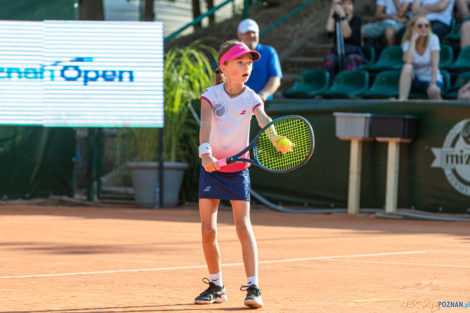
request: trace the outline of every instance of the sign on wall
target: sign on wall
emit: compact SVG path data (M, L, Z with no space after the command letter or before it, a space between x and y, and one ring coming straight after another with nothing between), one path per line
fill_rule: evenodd
M163 127L163 24L158 22L105 22L83 21L54 21L34 22L0 21L0 124L84 127Z
M431 167L442 168L448 181L457 192L470 197L470 119L465 119L458 123L448 132L442 147L438 148L431 148L435 158Z

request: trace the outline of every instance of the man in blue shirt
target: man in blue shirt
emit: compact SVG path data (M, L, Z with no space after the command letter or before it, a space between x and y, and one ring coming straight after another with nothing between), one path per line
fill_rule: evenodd
M277 91L280 86L282 77L282 71L278 55L275 49L270 46L259 44L259 26L253 19L245 19L239 23L237 34L238 39L245 43L250 49L255 50L260 53L261 57L258 61L253 63L253 69L250 78L245 84L259 94L264 101L273 99L273 94Z

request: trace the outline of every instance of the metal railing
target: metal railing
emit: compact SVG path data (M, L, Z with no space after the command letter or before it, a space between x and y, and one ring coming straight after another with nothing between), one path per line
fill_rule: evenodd
M273 23L271 24L260 32L260 37L273 29L283 22L302 10L307 6L315 1L316 0L309 0L304 3L300 5L296 8L293 10L289 12L279 19Z
M185 25L176 31L164 38L164 42L166 42L171 39L175 37L188 28L195 25L199 23L205 18L210 16L220 9L227 5L228 4L234 2L234 0L227 0L222 3L214 7L205 13L201 15L196 18L191 22ZM247 7L248 0L245 0L245 6L244 11L248 12Z
M181 28L164 38L164 43L172 39L188 28L197 24L201 22L205 18L210 16L223 7L228 4L235 1L233 0L227 0L219 5L211 9L207 12L201 15L196 18L191 22L185 25ZM282 17L271 24L260 32L260 37L267 33L294 15L302 10L307 6L316 0L308 0L291 11L286 14ZM249 17L248 9L249 7L249 0L244 0L243 17L244 19Z

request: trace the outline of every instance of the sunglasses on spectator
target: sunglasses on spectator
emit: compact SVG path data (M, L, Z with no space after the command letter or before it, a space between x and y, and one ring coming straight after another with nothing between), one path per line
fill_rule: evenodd
M420 29L424 29L422 28L426 29L429 28L430 25L428 24L416 24L416 27Z

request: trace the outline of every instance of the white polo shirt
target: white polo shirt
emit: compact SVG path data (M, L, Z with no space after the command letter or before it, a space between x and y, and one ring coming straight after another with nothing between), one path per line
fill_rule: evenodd
M212 154L216 159L220 159L232 156L248 146L249 142L250 122L255 108L263 103L262 99L253 90L246 86L245 91L236 97L232 98L224 91L224 83L207 88L201 95L201 99L207 100L212 107L210 140L209 140L212 150ZM240 162L236 162L220 168L219 172L237 172L249 167L250 163ZM249 158L249 151L241 157Z

